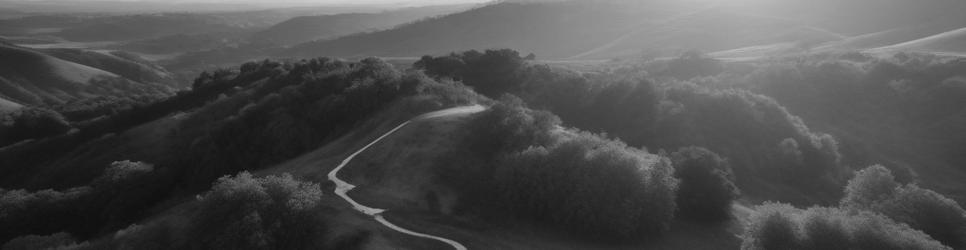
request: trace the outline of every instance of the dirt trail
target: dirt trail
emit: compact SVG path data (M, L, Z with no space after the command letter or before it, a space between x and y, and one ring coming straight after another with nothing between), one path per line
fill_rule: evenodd
M447 109L424 114L416 117L399 125L371 142L352 154L345 158L338 166L328 173L328 179L336 184L335 193L344 200L352 205L354 209L360 212L373 217L376 221L393 230L408 235L440 241L449 245L458 250L466 250L467 248L458 242L453 240L437 236L415 232L398 226L385 219L381 214L388 210L376 208L366 206L357 202L348 195L348 192L357 187L343 180L338 177L338 172L348 164L355 157L383 139L416 120L428 119L460 114L466 114L479 112L485 110L485 106L475 105Z

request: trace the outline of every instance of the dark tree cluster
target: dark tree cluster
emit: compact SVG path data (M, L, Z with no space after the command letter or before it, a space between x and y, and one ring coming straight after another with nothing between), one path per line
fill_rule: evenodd
M851 212L844 209L815 207L803 210L783 204L768 203L755 208L756 212L750 219L743 235L742 249L753 250L826 250L832 249L879 250L885 249L932 250L950 250L953 249L908 226L878 214L866 212Z
M324 58L292 64L243 65L239 78L264 72L266 67L275 66L267 72L278 71L272 79L225 96L196 112L180 124L170 154L180 156L169 163L182 169L185 182L195 188L207 186L211 180L225 174L260 168L286 160L318 147L347 133L389 105L407 107L403 112L411 114L453 106L473 103L479 98L467 89L451 83L439 83L417 73L402 73L379 59L366 59L356 64ZM195 85L204 86L205 82L201 81Z
M43 235L66 231L75 236L90 237L101 233L102 228L125 226L144 215L141 211L157 200L164 187L153 181L154 169L151 165L139 162L119 161L106 168L103 174L88 186L77 187L61 191L47 189L33 192L21 189L17 190L0 190L0 241L5 241L20 235Z
M300 181L289 175L256 177L246 171L233 176L226 176L217 180L210 191L198 196L198 205L180 215L188 223L172 223L164 219L142 225L135 224L117 232L112 237L81 243L77 249L144 249L148 250L161 249L357 249L367 240L363 234L361 241L351 244L331 240L329 224L326 220L326 216L329 212L321 203L322 191L317 183Z
M966 211L955 202L939 194L912 184L903 185L896 182L890 170L881 166L873 166L857 172L845 188L845 196L838 207L825 208L815 207L803 210L782 204L770 203L758 207L750 220L743 238L743 249L959 249L963 247L966 236Z
M472 131L466 141L482 159L489 159L485 165L445 165L440 174L455 186L468 191L468 199L523 220L529 220L590 238L632 240L652 239L667 230L674 217L676 209L675 196L678 184L670 160L601 136L584 132L565 130L559 126L559 120L551 114L526 108L520 100L512 97L504 97L500 102L487 111L477 115L469 126Z
M925 189L913 184L907 184L903 185L897 182L889 169L881 166L873 166L860 171L856 175L845 188L845 196L840 203L842 207L854 210L877 212L915 229L920 230L941 242L956 249L966 247L966 211L958 203L931 190Z
M513 91L520 87L525 62L525 58L520 56L519 52L507 49L487 50L483 52L472 50L461 53L453 53L449 55L439 57L425 56L414 64L415 68L424 70L430 75L451 78L455 80L462 80L465 84L474 88L479 93L494 98L498 97L505 93Z
M734 183L735 177L727 160L704 148L692 147L687 147L674 152L671 157L675 170L674 176L680 180L676 200L679 215L683 218L695 219L701 221L718 222L725 221L731 218L731 206L733 201L738 198L740 192Z
M0 111L0 147L15 143L28 139L40 138L63 134L70 130L71 126L67 120L59 113L48 109L31 107L27 107L9 111Z
M593 73L582 73L541 65L528 64L511 53L498 53L506 59L492 61L514 61L498 68L513 67L501 71L514 72L513 79L497 82L512 85L489 89L501 92L487 93L491 96L508 93L518 96L526 103L535 108L548 110L560 116L563 123L585 130L607 134L625 141L630 145L655 149L674 149L691 146L704 147L730 159L734 168L736 185L765 198L792 201L798 204L833 203L842 190L835 188L844 184L849 171L842 163L838 140L830 135L813 131L803 121L773 99L744 90L719 88L691 82L665 81L663 76L687 78L693 76L713 76L725 70L721 63L696 53L688 53L659 66L624 67ZM414 65L432 76L455 78L474 88L488 88L496 85L489 75L476 75L464 73L469 67L461 53L440 57L425 57ZM695 67L701 72L666 72L670 70ZM777 182L783 189L768 191ZM472 51L464 54L478 54Z

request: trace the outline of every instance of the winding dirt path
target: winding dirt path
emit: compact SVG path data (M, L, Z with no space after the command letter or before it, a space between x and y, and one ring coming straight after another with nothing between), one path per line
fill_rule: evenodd
M376 208L366 206L357 202L348 195L348 192L357 187L343 180L338 177L338 172L342 169L355 157L383 139L416 120L434 118L452 115L476 113L485 110L485 107L478 105L452 108L420 115L401 124L379 137L344 159L338 166L328 173L328 179L336 184L335 193L344 200L352 205L354 209L367 215L374 217L374 219L388 228L401 233L417 237L431 239L443 242L458 250L467 250L465 246L453 240L437 236L412 231L398 226L385 219L382 214L388 210Z

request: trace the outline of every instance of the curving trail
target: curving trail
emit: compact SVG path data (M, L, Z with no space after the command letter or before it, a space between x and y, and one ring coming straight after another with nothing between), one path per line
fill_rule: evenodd
M381 214L387 210L365 206L357 202L348 195L348 192L357 187L338 178L338 172L348 164L356 156L383 139L416 120L434 118L459 114L466 114L479 112L485 110L485 107L478 105L470 106L458 107L429 113L418 116L401 124L379 137L344 159L338 166L328 173L328 179L336 184L335 193L344 200L351 204L355 210L374 217L376 221L393 230L408 235L440 241L449 245L458 250L466 250L467 248L458 242L453 240L437 236L415 232L398 226L385 219Z

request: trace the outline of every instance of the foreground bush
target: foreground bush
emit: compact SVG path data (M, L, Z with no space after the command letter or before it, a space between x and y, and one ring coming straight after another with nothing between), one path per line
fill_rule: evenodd
M912 184L902 185L895 181L891 171L881 166L874 166L858 172L846 188L846 196L842 201L841 205L846 208L856 210L877 212L922 231L939 241L947 245L958 249L966 246L966 211L958 203L935 192Z
M325 228L318 210L322 192L318 184L299 182L289 175L256 178L247 172L243 172L234 177L224 177L218 180L213 189L201 198L201 208L188 232L190 249L314 249L323 238Z
M742 250L793 250L797 249L818 250L838 249L871 250L951 250L951 248L931 238L927 235L904 224L896 222L884 216L868 212L856 212L835 208L824 208L816 207L803 210L782 204L768 203L755 208L756 213L750 218L743 235Z
M671 156L675 170L675 176L681 180L676 200L679 209L679 213L682 217L697 220L711 222L720 222L731 218L731 207L732 201L739 197L739 191L733 182L734 177L728 162L713 152L703 148L693 147L687 147L675 152Z

